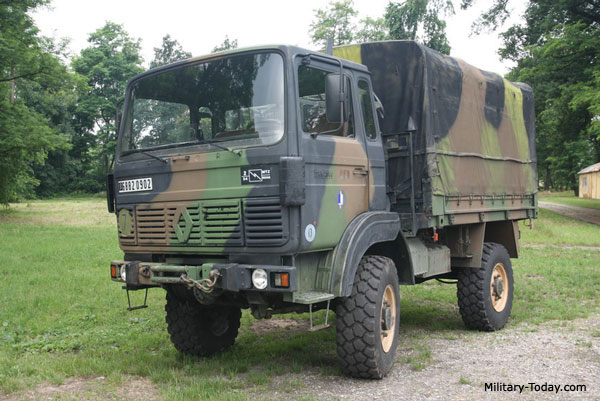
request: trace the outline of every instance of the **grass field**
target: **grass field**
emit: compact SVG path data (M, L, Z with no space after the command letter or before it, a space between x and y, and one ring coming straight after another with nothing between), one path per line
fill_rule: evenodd
M590 199L575 197L572 191L567 191L563 192L558 192L554 193L550 192L544 192L540 193L539 198L541 200L551 202L558 203L566 205L575 206L600 210L600 200L594 199Z
M304 331L307 315L288 315L276 318L283 324L258 324L244 312L240 335L233 348L210 359L187 358L176 352L169 340L164 321L164 291L156 289L149 291L149 309L127 313L125 292L109 279L109 260L122 258L117 242L114 218L105 212L104 201L96 199L63 200L18 204L0 212L0 277L2 281L0 317L0 394L23 391L41 383L60 383L71 377L105 377L101 390L109 392L135 377L148 378L157 390L160 399L175 400L201 399L208 400L276 399L274 388L293 397L307 385L287 373L311 372L326 376L339 375L335 351L335 334L333 329L312 333ZM522 227L522 258L513 261L516 279L514 308L509 325L536 324L550 320L568 320L599 312L600 276L600 251L560 248L533 248L526 244L568 244L600 246L600 227L576 221L542 210L533 230ZM456 306L455 287L432 281L418 286L401 288L401 339L398 351L400 362L410 364L414 370L423 369L430 361L431 354L425 339L431 336L459 337L480 334L465 331ZM140 301L141 293L134 293L135 300Z

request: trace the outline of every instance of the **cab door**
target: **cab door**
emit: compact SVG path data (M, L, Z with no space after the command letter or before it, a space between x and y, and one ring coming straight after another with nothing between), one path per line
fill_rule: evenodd
M301 209L301 249L307 250L331 249L337 245L347 225L359 214L369 210L369 166L363 129L357 129L357 122L362 121L355 115L359 108L355 93L356 83L350 70L344 73L350 95L348 119L340 128L338 123L330 123L327 118L325 103L325 81L328 74L339 73L339 65L312 60L309 64L298 62L296 66L297 82L298 120L298 132L301 155L305 161L306 184L306 202Z
M386 167L383 143L376 116L375 100L373 94L370 78L366 73L357 73L356 78L357 85L356 91L359 110L356 114L357 120L361 120L357 125L358 135L363 138L365 143L369 162L369 210L384 210L389 211L389 199L387 195L386 178Z

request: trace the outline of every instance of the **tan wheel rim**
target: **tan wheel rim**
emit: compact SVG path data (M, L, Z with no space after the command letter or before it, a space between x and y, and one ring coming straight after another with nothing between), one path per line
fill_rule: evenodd
M381 343L384 352L388 352L391 349L394 338L395 330L396 312L396 297L392 285L387 285L383 295L383 300L381 310Z
M491 300L493 308L498 312L502 312L505 308L508 299L509 289L509 283L507 273L505 268L502 263L497 263L493 269L490 281L490 288Z

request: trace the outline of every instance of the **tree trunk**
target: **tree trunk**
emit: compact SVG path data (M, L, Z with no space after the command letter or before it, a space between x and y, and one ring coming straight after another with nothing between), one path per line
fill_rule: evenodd
M546 169L545 174L544 185L544 189L545 191L549 191L552 186L551 173L549 166L547 166Z

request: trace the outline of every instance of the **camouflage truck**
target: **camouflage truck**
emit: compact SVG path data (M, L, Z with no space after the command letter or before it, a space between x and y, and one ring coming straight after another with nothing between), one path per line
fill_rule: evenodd
M208 356L233 344L238 332L242 309L249 309L256 318L268 318L277 313L308 312L313 331L313 311L335 310L337 351L343 372L354 377L381 378L391 369L400 331L399 284L412 285L432 279L456 283L460 314L468 328L489 331L501 329L508 320L515 291L510 258L518 257L519 220L536 218L537 198L533 97L531 89L409 41L387 41L335 48L331 55L288 46L269 46L217 53L156 68L132 78L127 88L113 175L108 178L108 205L117 216L119 241L125 260L111 262L111 277L129 291L159 287L166 290L166 323L175 348L185 354Z

